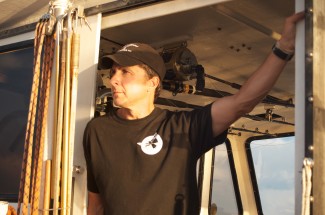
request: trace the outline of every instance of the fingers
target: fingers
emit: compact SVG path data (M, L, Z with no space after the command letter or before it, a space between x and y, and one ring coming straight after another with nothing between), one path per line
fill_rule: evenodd
M302 18L303 20L305 16L305 12L303 11L296 13L291 16L287 17L286 22L285 20L285 25L287 25L294 26L295 28L296 23L302 20Z
M296 13L289 17L290 20L291 18L291 22L296 23L302 20L305 16L305 12L303 11Z
M282 34L282 36L279 42L280 45L283 50L287 50L291 52L295 51L294 50L296 29L296 24L305 17L305 12L303 11L293 14L293 15L286 18L283 31Z

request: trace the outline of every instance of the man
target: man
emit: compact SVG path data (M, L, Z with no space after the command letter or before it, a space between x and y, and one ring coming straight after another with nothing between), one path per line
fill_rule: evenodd
M199 203L196 179L196 163L198 158L211 148L225 141L228 127L241 116L251 111L264 97L272 87L286 64L287 60L293 55L295 38L295 24L304 17L304 13L298 13L286 19L282 36L265 61L239 90L237 94L219 99L201 110L196 110L189 112L173 112L160 109L154 106L154 101L165 73L164 63L158 53L148 45L138 43L128 44L112 55L106 56L104 64L110 68L112 63L111 76L112 94L114 103L118 108L109 112L106 116L93 119L88 125L85 131L84 140L85 157L87 162L88 196L88 214L101 214L126 215L133 214L146 215L199 214Z

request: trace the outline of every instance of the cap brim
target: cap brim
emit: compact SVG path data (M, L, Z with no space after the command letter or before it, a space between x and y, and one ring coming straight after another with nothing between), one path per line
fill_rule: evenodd
M142 64L142 62L125 54L116 53L113 55L108 55L104 56L101 58L100 67L102 69L108 69L112 68L113 64L115 63L121 66L132 66Z

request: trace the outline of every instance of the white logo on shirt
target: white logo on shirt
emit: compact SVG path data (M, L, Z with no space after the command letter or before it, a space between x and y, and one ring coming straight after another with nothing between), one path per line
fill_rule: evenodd
M142 142L138 142L137 144L141 146L141 149L145 154L152 155L156 154L162 149L163 143L162 139L159 134L155 133L156 134L147 137L142 140Z
M126 45L119 50L118 52L122 52L120 51L124 52L122 51L127 52L132 52L132 50L127 48L132 47L140 47L138 45L134 44L129 44L127 45Z

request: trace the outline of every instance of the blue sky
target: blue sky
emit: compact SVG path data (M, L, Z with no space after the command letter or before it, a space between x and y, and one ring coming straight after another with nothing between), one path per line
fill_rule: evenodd
M286 137L284 138L280 138L264 140L254 141L251 146L252 150L253 160L259 188L263 211L265 215L281 214L282 215L294 215L294 137ZM218 214L224 215L237 214L237 210L231 176L225 144L216 147L215 163L213 183L212 198L211 203L217 203L218 209Z
M256 141L251 145L253 158L262 205L264 215L273 214L294 215L294 141L294 137L286 137L284 138L279 138L260 141Z

